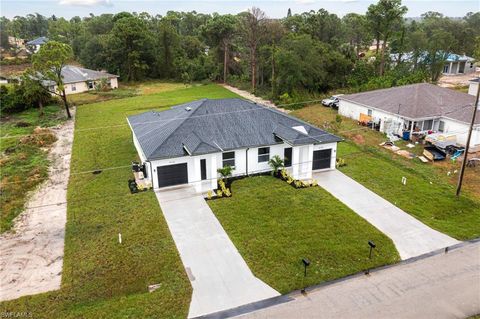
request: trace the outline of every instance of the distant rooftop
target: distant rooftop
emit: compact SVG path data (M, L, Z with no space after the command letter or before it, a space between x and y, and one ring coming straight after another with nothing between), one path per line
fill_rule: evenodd
M71 65L66 65L62 70L62 76L64 83L74 83L86 81L99 80L103 78L107 78L118 77L117 75L110 74L106 72L93 70L79 67Z
M49 41L49 39L47 37L43 36L27 42L26 44L29 45L42 45Z

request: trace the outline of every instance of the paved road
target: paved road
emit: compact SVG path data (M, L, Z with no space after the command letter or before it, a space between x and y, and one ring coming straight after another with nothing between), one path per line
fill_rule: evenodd
M314 173L314 178L318 181L319 185L325 189L369 222L386 235L392 239L402 259L406 259L424 254L439 249L459 243L458 241L444 234L432 229L397 207L368 189L359 183L337 170L333 170L319 173Z
M177 247L193 288L193 293L189 313L189 318L195 317L231 308L269 298L280 295L279 293L254 276L202 196L196 194L192 187L158 191L156 194L171 233Z
M420 318L465 318L480 313L480 241L452 250L447 254L439 254L434 256L372 272L369 276L361 275L307 292L306 296L299 294L292 295L295 300L239 316L243 319L278 318L313 318L317 319L328 318L346 318L350 319L363 318L415 319Z

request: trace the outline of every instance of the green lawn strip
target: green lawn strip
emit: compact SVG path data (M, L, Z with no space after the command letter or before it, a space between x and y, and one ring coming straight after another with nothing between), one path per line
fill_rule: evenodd
M11 229L14 225L13 221L16 216L23 211L27 198L28 193L44 181L47 176L48 169L50 164L47 158L47 151L41 146L21 138L26 135L32 134L36 127L50 127L61 123L65 118L60 108L56 105L51 105L44 108L44 114L41 118L37 109L30 109L14 115L10 115L2 119L0 151L3 153L0 162L0 176L2 196L0 198L0 206L2 207L0 217L0 231L4 232ZM43 135L39 137L49 143L53 142L53 138Z
M106 170L97 175L82 172L99 168L127 166L137 157L129 127L125 125L125 115L138 113L151 109L163 110L168 106L201 98L233 97L230 92L217 85L207 85L172 91L79 106L77 110L75 132L68 192L68 207L62 287L60 291L21 298L0 304L2 311L26 311L35 312L35 317L42 318L62 317L71 318L123 318L127 317L144 318L178 318L187 316L191 295L191 287L156 198L152 191L131 195L126 182L133 176L129 168ZM146 292L150 284L161 284L160 288L153 293ZM122 244L118 244L118 233L122 234ZM82 130L94 127L107 127L102 129Z
M368 188L431 227L439 231L461 240L476 238L480 236L480 199L469 196L465 194L459 197L455 197L455 187L447 182L446 177L436 172L436 168L422 163L415 159L407 161L371 148L360 147L348 142L338 144L338 157L346 157L347 165L340 170ZM407 177L407 185L401 183L402 177ZM356 156L357 151L363 151L362 156Z
M398 254L391 240L324 190L320 188L295 189L284 181L268 176L258 176L235 181L232 185L233 197L207 201L224 228L255 275L281 293L286 293L307 286L342 277L369 268L393 263L399 260ZM302 258L307 258L311 261L306 282L302 284L303 274ZM368 240L373 240L378 247L372 260L368 259Z

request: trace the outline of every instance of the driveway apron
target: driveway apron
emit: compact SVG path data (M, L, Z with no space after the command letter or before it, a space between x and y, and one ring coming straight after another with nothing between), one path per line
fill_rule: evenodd
M196 194L193 188L188 187L157 191L156 195L185 268L193 289L192 298L188 318L200 316L277 296L278 292L254 276L223 228L201 195Z
M333 170L318 173L314 173L314 178L318 181L319 185L330 193L386 235L392 239L402 259L406 259L424 254L439 249L459 243L460 242L427 226L402 210L344 174L337 170Z

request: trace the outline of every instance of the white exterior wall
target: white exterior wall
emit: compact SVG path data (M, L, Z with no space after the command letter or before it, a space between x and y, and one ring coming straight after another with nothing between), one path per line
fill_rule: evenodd
M444 118L440 119L445 123L445 125L443 133L456 134L456 141L458 144L465 145L467 140L468 135L469 125L465 123L462 123L451 119ZM472 134L470 144L471 147L475 146L480 145L480 125L475 125Z
M114 77L116 78L110 78L110 85L112 89L114 89L118 88L118 78Z
M400 135L402 134L401 129L403 128L403 124L406 120L400 116L391 114L374 108L371 108L348 101L340 100L339 104L338 113L343 116L356 120L360 120L360 113L368 114L368 110L372 110L372 117L374 122L378 123L379 119L381 122L380 131L385 133L385 122L388 121L397 122L400 129L396 134Z
M475 96L476 96L478 89L478 87L480 83L478 82L470 82L469 87L468 94Z
M93 81L94 85L94 88L90 89L89 89L86 81L80 81L82 82L70 83L64 85L66 95L68 95L86 92L95 89L95 85L100 81ZM118 80L115 76L115 78L109 78L111 88L114 89L118 88ZM58 87L56 85L54 90L58 91ZM75 87L75 90L73 90L73 87Z
M158 181L156 168L159 166L187 163L188 175L188 183L197 186L201 183L200 160L206 159L207 182L209 180L211 189L215 189L217 184L217 179L220 175L217 172L217 168L222 168L222 152L195 156L186 156L168 159L154 160L150 162L146 162L148 171L147 174L151 181L154 188L158 188ZM284 159L284 149L292 146L292 166L288 169L292 174L294 178L301 179L306 179L311 178L312 174L313 150L332 149L331 169L335 169L337 143L333 143L314 145L291 146L291 145L284 143L264 147L270 147L270 158L277 155ZM235 168L233 172L233 176L238 176L246 174L247 163L246 158L248 153L248 174L255 174L270 171L271 169L267 162L258 163L258 148L249 148L248 150L246 148L235 150ZM134 136L133 141L143 163L145 159L138 142ZM299 156L295 159L295 153Z

